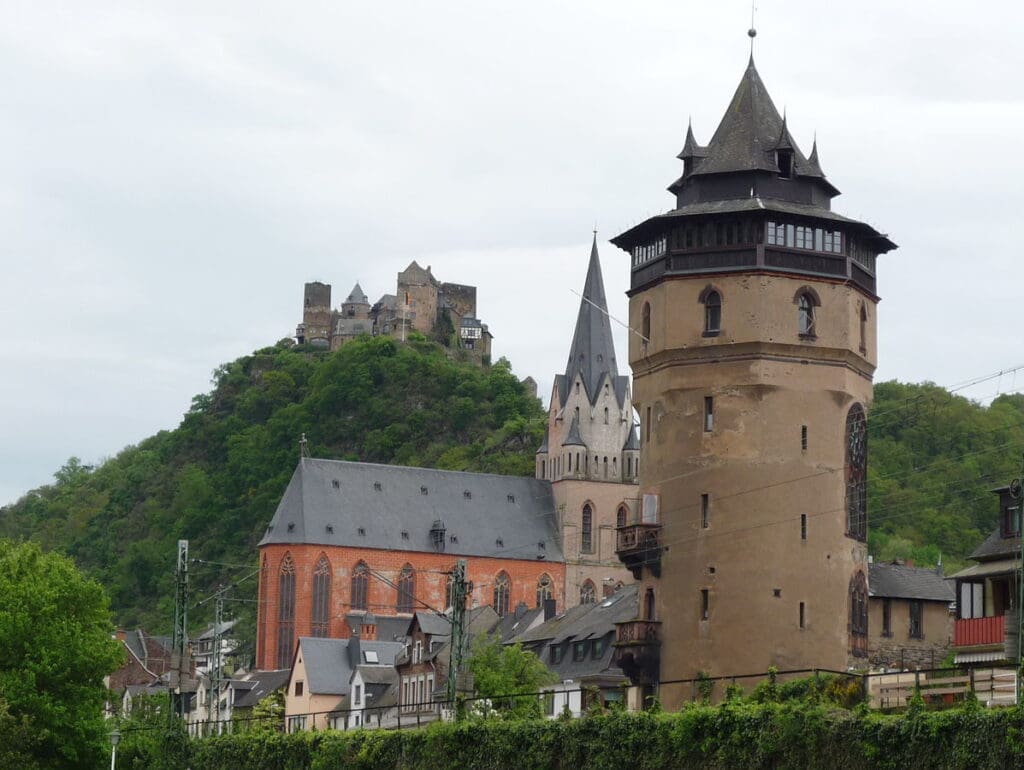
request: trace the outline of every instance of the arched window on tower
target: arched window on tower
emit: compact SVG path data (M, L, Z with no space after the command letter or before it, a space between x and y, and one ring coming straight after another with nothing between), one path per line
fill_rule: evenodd
M553 598L553 587L552 580L549 575L545 573L538 580L536 596L537 600L537 607L543 607L545 600Z
M400 613L410 613L414 611L415 591L415 574L411 564L406 564L402 569L398 580L397 589L397 598L396 611Z
M493 593L493 607L495 611L500 617L504 617L508 613L510 597L510 582L508 574L502 570L495 579Z
M316 564L313 574L313 582L312 633L313 637L329 637L330 621L331 585L331 571L329 561L325 555L321 555Z
M798 315L798 326L799 334L804 337L814 337L816 333L815 330L815 304L813 296L808 292L803 292L797 297Z
M584 553L592 553L593 549L593 508L589 502L583 506L582 512L580 550Z
M368 609L368 593L369 571L367 566L364 562L360 561L353 570L351 582L351 609L356 610L364 610Z
M846 420L846 491L847 535L861 541L865 541L867 536L867 430L865 413L861 404L854 404L848 412Z
M596 602L596 587L593 581L589 579L585 580L580 589L580 604L590 604Z
M290 668L294 642L295 598L295 566L290 554L286 554L280 565L278 580L278 634L277 669L283 669Z
M863 658L867 653L868 621L868 596L866 580L862 572L857 572L855 576L851 579L849 592L850 622L850 647L852 655Z
M625 505L620 505L616 514L616 526L620 528L627 525L628 517L628 510Z
M867 353L867 313L865 304L861 302L859 317L859 331L860 343L859 347L861 353Z
M641 334L643 338L642 343L645 353L650 342L651 328L651 307L649 302L645 302L642 309L641 326Z
M722 298L718 291L713 290L707 293L704 298L704 335L718 335L721 328Z
M609 424L609 410L606 406L604 409L604 424Z

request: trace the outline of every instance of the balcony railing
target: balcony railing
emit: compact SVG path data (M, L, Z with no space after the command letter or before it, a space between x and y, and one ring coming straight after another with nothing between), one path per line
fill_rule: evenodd
M651 684L658 681L660 666L660 621L635 619L616 623L615 662L634 684Z
M659 642L659 634L660 621L635 619L630 621L616 623L616 645L637 644L655 644Z
M618 557L631 571L636 579L640 579L643 566L647 566L656 577L660 576L661 532L661 525L656 523L634 523L617 528L616 553Z
M956 619L954 630L954 646L959 647L982 645L1001 645L1005 643L1005 615L965 619Z

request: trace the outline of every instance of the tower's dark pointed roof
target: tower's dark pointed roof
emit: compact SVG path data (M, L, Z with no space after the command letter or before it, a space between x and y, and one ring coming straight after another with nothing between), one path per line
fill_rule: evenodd
M586 446L585 442L583 441L580 433L579 418L578 413L574 413L572 421L570 425L570 429L566 438L563 442L561 446Z
M610 321L607 311L607 304L595 234L587 274L564 378L559 380L559 395L564 406L574 379L579 374L592 404L596 402L602 380L606 375L615 383L616 391L619 392L618 374Z
M640 446L635 424L630 427L628 435L623 447L623 451L640 451Z
M363 304L368 304L368 298L363 291L359 283L357 282L348 296L345 301L346 304L354 304L358 303Z
M825 177L821 168L818 156L816 137L813 143L811 152L807 160L806 166L802 173L807 176Z
M760 76L751 57L748 66L720 123L706 149L707 156L694 171L695 175L757 170L778 171L773 151L781 148L794 149L797 172L807 162L793 141Z
M535 454L541 454L549 452L549 429L550 428L546 427L542 443L538 449L537 449Z
M707 149L698 144L693 134L692 121L688 123L687 132L683 148L676 157L682 160L707 157Z

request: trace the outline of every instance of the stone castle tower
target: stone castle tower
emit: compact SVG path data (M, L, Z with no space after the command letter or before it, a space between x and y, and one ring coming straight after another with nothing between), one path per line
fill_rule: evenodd
M633 422L633 409L628 376L619 376L595 235L581 302L565 373L556 375L552 389L545 440L536 453L536 478L551 480L562 535L566 567L566 607L592 600L631 577L616 557L616 526L633 518L637 505L637 476L639 472L639 447Z
M641 580L641 617L619 628L618 658L636 683L684 679L704 671L714 676L813 667L841 670L863 664L867 638L866 415L876 363L876 257L896 245L868 225L832 212L831 199L839 193L821 171L816 144L805 157L769 96L752 59L709 145L699 146L690 128L680 155L684 173L668 188L676 197L675 209L639 224L612 241L631 255L630 325L643 334L631 337L629 355L640 422L642 518L620 529L620 556ZM690 692L663 686L662 700L671 706Z

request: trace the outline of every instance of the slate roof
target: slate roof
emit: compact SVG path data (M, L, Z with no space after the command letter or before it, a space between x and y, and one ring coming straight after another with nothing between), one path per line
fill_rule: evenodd
M795 174L802 175L808 168L808 162L794 142L765 87L751 57L746 70L722 119L706 149L706 157L696 165L693 175L759 170L777 172L778 168L773 151L778 148L791 148L794 153Z
M595 404L600 393L600 386L606 377L610 378L616 393L620 407L622 407L629 379L618 375L614 346L595 234L575 329L564 376L556 379L562 405L566 403L569 391L578 374L582 380L591 404Z
M302 655L306 673L307 690L312 694L333 694L342 695L348 692L352 671L349 647L350 639L338 639L303 637L299 641L298 653ZM395 659L404 648L404 644L400 642L361 641L358 648L362 651L373 650L377 652L381 666L393 667Z
M578 414L574 414L570 426L566 439L562 442L562 446L586 446L582 439L580 432L579 418Z
M1017 558L1020 554L1021 542L1019 537L1003 538L998 527L968 556L971 560L986 561L1009 557Z
M802 204L774 198L754 197L707 201L687 204L651 218L616 237L613 241L617 246L622 239L628 240L633 235L651 229L651 225L676 218L763 211L829 220L856 227L863 234L880 240L878 245L884 250L895 249L896 245L884 234L867 224L839 214L831 210L809 204Z
M520 615L513 611L505 614L491 632L505 642L520 634L530 627L539 616L543 615L543 608L525 609Z
M345 301L345 304L353 304L357 303L362 304L368 304L368 298L364 291L361 288L360 284L357 282L348 296Z
M578 605L530 630L509 639L508 643L520 643L529 648L536 649L545 665L563 679L579 680L586 677L609 676L625 678L620 669L612 663L615 623L635 619L639 612L638 585L632 584L619 589L616 593L598 603ZM594 660L589 645L584 660L574 661L572 645L575 641L604 639L604 648L600 657ZM563 648L564 652L559 663L552 662L550 650L552 646Z
M448 617L428 612L417 612L414 617L418 622L422 632L428 635L435 636L450 636L451 630L451 621Z
M254 685L243 695L237 696L234 705L235 709L250 708L271 693L286 686L291 674L290 669L256 672L253 676Z
M542 443L537 450L535 454L540 454L549 452L549 427L546 426Z
M636 425L632 425L630 429L623 447L623 451L639 451L640 447Z
M932 601L952 602L955 598L955 587L940 573L933 568L924 568L888 563L870 563L869 568L869 595L873 597L912 599Z
M529 478L305 458L301 459L260 544L317 544L381 549L435 552L430 532L436 520L444 521L446 532L445 552L454 555L523 559L533 559L542 553L546 560L559 562L564 559L560 548L551 482ZM502 539L506 546L496 548L496 539ZM546 543L543 552L537 547L540 542Z
M374 622L377 628L376 636L378 641L401 641L405 639L409 623L409 617L379 615L374 617ZM358 635L362 624L366 616L364 613L351 613L346 616L346 621L353 635Z

